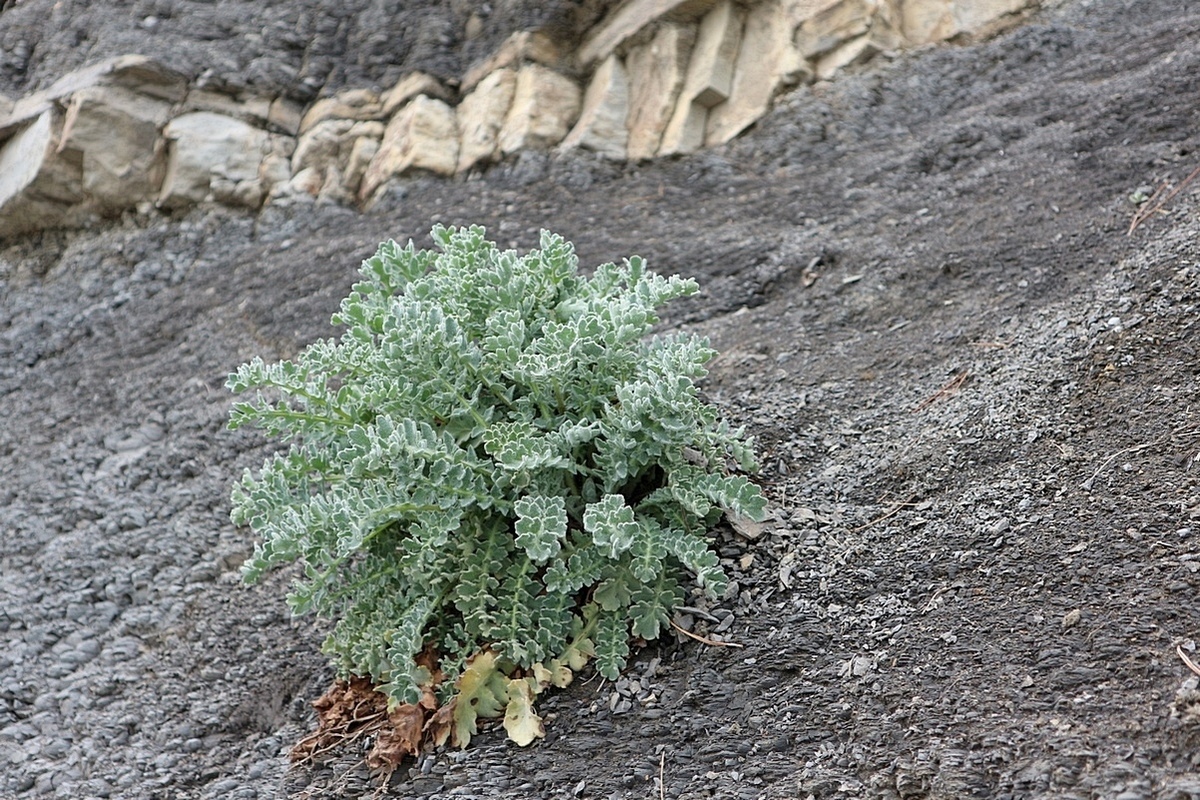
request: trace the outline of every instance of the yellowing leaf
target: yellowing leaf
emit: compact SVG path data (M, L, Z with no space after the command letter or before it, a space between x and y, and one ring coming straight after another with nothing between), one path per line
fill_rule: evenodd
M472 659L458 681L459 693L447 707L451 718L448 735L446 729L447 721L440 711L430 723L437 726L431 732L436 742L444 743L448 736L453 745L463 748L467 747L472 736L477 733L477 717L494 718L500 716L508 700L505 677L497 670L497 655L490 651L482 651Z
M537 738L544 738L545 732L541 718L534 712L533 707L535 694L530 679L522 679L507 680L507 692L509 699L503 724L511 740L520 746L528 746Z
M565 662L571 669L577 672L583 668L587 663L589 659L595 656L594 644L590 638L584 638L572 644L565 650L561 660Z
M532 668L539 692L548 686L553 685L558 688L565 688L573 681L573 671L559 659L551 659L547 664L540 663L534 664Z

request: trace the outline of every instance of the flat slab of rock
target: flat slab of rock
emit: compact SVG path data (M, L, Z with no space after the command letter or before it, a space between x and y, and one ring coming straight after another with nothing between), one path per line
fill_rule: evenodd
M166 209L203 202L210 199L237 205L255 207L261 203L264 193L258 180L260 167L270 148L268 133L241 120L209 112L195 112L177 117L167 125L163 134L170 143L167 169L158 203Z
M512 104L498 139L501 152L507 154L529 149L545 149L557 144L565 137L578 117L582 100L582 92L574 81L541 65L529 64L518 70Z
M579 147L593 151L610 158L620 160L626 158L629 135L627 124L629 109L629 79L623 63L616 55L610 55L596 70L584 96L582 108L578 122L561 144L564 149Z

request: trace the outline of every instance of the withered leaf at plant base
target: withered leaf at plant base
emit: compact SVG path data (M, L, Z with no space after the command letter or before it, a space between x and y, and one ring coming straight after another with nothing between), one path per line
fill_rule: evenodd
M309 760L343 742L354 739L382 726L387 718L387 698L375 690L370 680L357 677L348 681L338 680L319 698L311 703L318 714L318 728L292 747L290 759L297 762Z
M539 692L548 686L552 685L558 688L566 688L572 681L574 676L572 670L558 659L552 659L546 664L537 663L531 668L538 685Z
M411 704L403 704L392 709L387 716L388 724L381 727L376 737L375 743L366 759L367 765L372 769L395 770L406 755L415 755L419 753L425 726L426 711L421 705Z
M430 717L426 724L425 731L429 740L436 746L441 747L446 745L449 740L454 728L454 720L455 708L459 699L456 695L451 701L437 709Z
M440 746L449 741L453 746L465 748L478 731L477 718L497 718L503 714L508 702L507 679L497 666L497 655L491 651L482 651L471 658L456 685L458 693L449 703L441 708L431 717L427 727L430 739Z
M544 738L545 732L542 720L533 710L533 706L535 693L529 679L520 678L507 681L507 692L509 699L506 709L503 725L511 740L524 748L538 738Z

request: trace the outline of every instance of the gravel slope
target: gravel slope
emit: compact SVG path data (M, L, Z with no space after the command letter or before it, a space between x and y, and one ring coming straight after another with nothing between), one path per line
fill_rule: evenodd
M667 321L707 333L722 352L705 391L758 436L777 520L760 539L715 533L738 587L691 621L700 633L723 629L743 650L669 641L646 649L615 686L593 678L547 701L548 739L523 751L488 733L466 752L433 752L393 776L389 797L653 797L700 798L1200 797L1200 692L1184 660L1200 639L1200 477L1200 389L1195 324L1200 298L1200 213L1194 184L1128 237L1133 190L1187 177L1200 153L1200 15L1186 2L1071 2L990 43L912 55L791 98L747 136L721 151L627 168L585 158L524 155L473 181L411 180L366 215L333 207L272 207L256 218L214 208L11 242L0 248L0 758L0 797L226 798L361 797L371 784L353 747L319 767L287 770L286 749L312 725L310 705L332 677L318 649L325 623L286 616L286 573L246 588L237 570L254 542L227 520L230 483L269 451L253 434L226 432L225 374L253 355L279 359L332 330L327 318L380 238L424 238L433 222L482 223L503 243L531 247L541 226L568 236L589 265L639 252L659 271L696 275L707 290Z

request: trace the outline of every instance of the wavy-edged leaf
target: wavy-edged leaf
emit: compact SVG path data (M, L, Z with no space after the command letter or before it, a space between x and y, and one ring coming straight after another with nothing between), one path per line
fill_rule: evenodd
M683 593L677 582L665 575L660 575L657 580L639 586L633 591L629 608L632 634L648 641L656 639L664 628L668 627L672 612L683 601Z
M535 563L542 564L557 554L561 547L561 541L566 534L568 522L564 498L560 497L551 497L536 495L519 498L514 505L517 518L514 527L517 545L522 548Z
M609 493L594 503L589 504L583 515L583 523L585 530L591 534L596 545L612 558L617 558L632 546L639 529L633 509L628 506L622 496Z
M626 663L629 653L629 632L624 613L602 611L597 620L594 636L594 645L596 657L596 669L604 677L615 682Z

